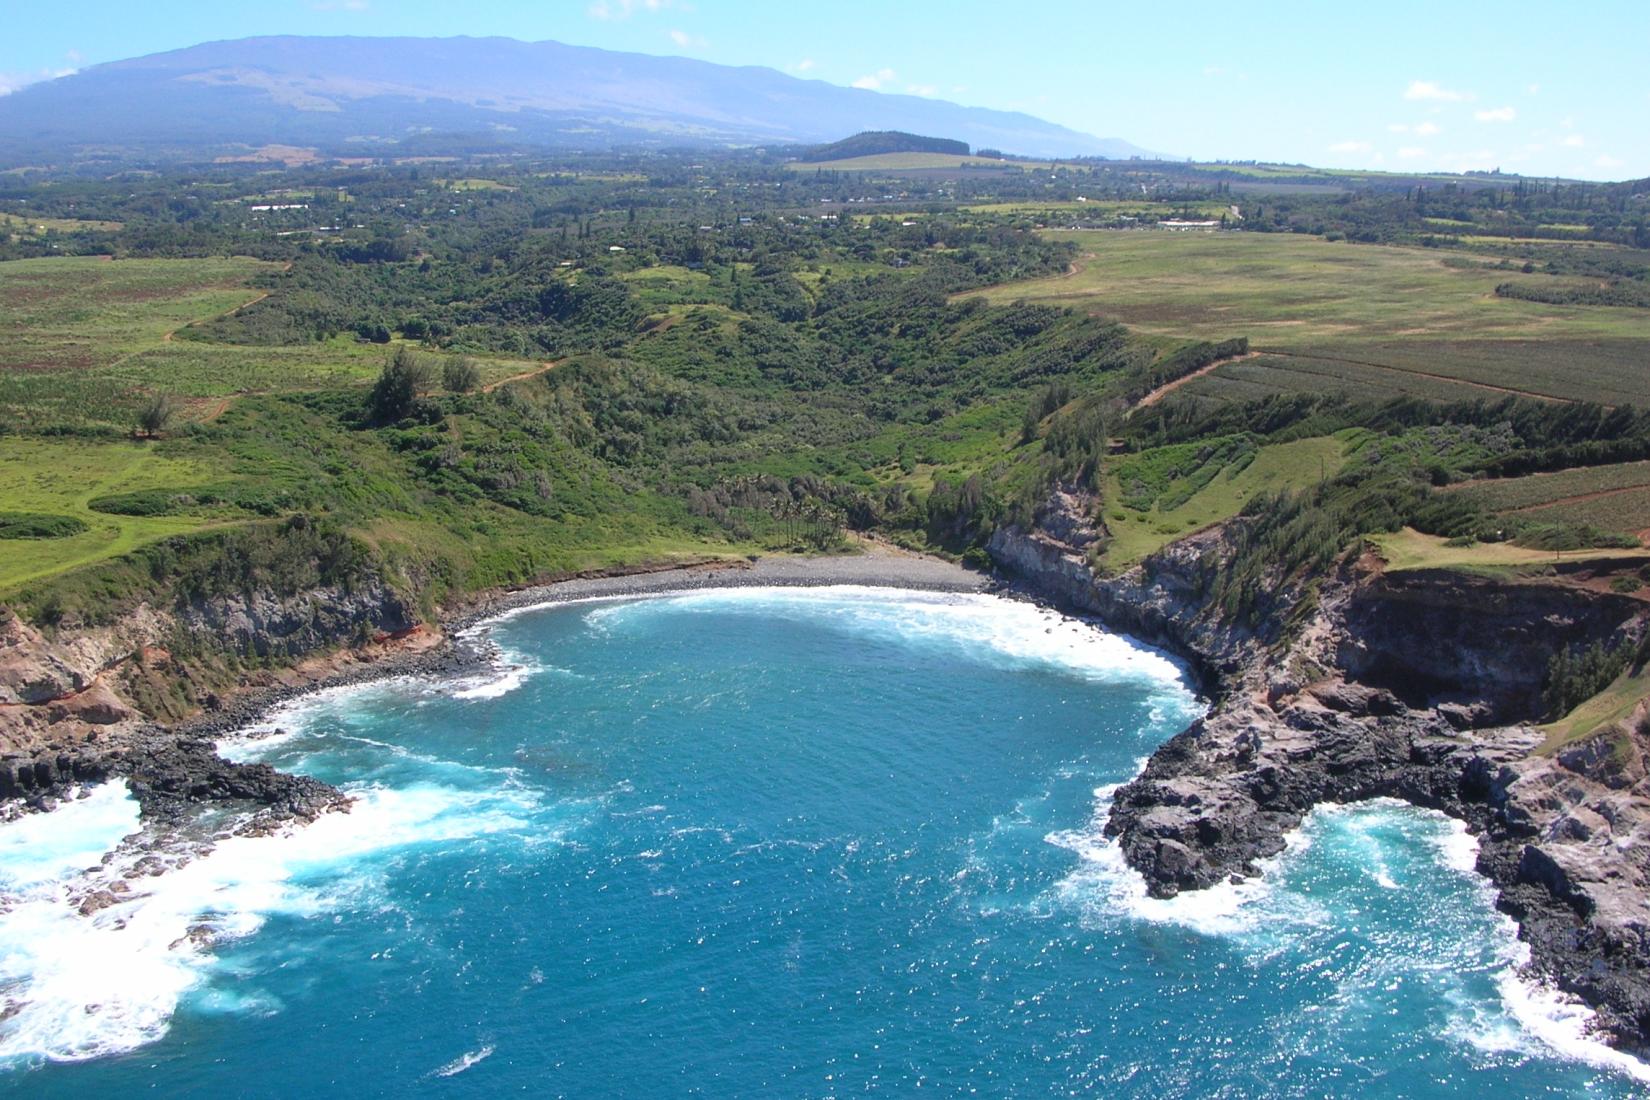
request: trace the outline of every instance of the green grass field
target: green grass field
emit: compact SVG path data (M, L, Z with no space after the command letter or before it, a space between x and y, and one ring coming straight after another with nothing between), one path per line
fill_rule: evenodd
M493 180L484 178L460 178L458 179L443 179L435 181L438 185L457 192L474 191L498 191L513 192L519 188Z
M1076 241L1083 253L1076 274L998 286L984 293L996 303L1023 300L1073 306L1113 318L1147 334L1215 339L1247 335L1255 348L1277 356L1228 365L1184 387L1187 394L1222 401L1284 390L1339 390L1359 395L1470 398L1509 392L1612 404L1644 401L1650 380L1650 321L1642 311L1623 307L1561 306L1496 297L1493 289L1501 282L1549 278L1507 270L1447 266L1440 250L1336 243L1301 235L1229 233L1207 234L1048 230L1048 237Z
M1518 514L1523 518L1543 523L1568 524L1588 524L1603 529L1637 535L1641 540L1650 539L1650 486L1642 486L1584 499L1576 499L1524 510Z
M641 304L651 311L671 306L715 303L721 300L713 287L711 277L705 273L674 265L659 265L627 273L622 276L631 286Z
M1221 215L1230 213L1229 205L1218 202L1175 203L1132 200L1087 200L1083 201L1020 201L974 204L961 208L968 212L1009 215L1078 214L1096 218L1108 218L1120 215L1141 216L1166 219L1188 214L1201 219L1217 220Z
M0 233L15 236L40 236L50 232L70 233L88 231L119 231L123 223L88 219L64 219L25 214L0 213Z
M1452 546L1447 539L1406 528L1398 532L1369 537L1390 571L1445 568L1462 569L1514 569L1566 562L1606 559L1641 560L1650 561L1650 550L1592 549L1569 551L1536 550L1507 543L1480 543Z
M1159 502L1143 513L1119 503L1124 494L1118 481L1116 461L1108 464L1105 522L1113 537L1102 563L1109 572L1124 569L1178 538L1235 516L1252 497L1277 490L1306 488L1339 471L1345 462L1347 442L1339 437L1317 437L1263 448L1247 466L1218 474L1183 503L1164 511Z
M213 344L172 336L189 325L241 307L263 295L249 281L278 266L250 259L110 260L95 258L53 258L0 263L0 330L9 334L0 347L0 411L22 425L80 423L127 426L146 393L165 392L189 401L185 419L220 415L226 399L250 393L266 393L370 381L381 368L388 350L345 335L311 345L260 347ZM534 370L542 364L500 357L476 357L486 384Z
M129 517L92 512L86 505L94 497L137 490L182 488L224 479L221 472L200 461L166 455L154 444L134 442L109 443L12 438L0 438L0 509L72 516L87 524L90 530L68 538L0 541L0 594L14 591L28 581L80 565L118 556L146 543L209 526L215 521L205 516Z
M1559 720L1540 727L1547 736L1536 751L1542 754L1551 754L1567 745L1590 736L1602 727L1628 718L1650 693L1650 665L1634 674L1631 670L1625 672L1603 691L1588 700ZM1620 750L1631 751L1633 746L1630 739L1624 738Z
M162 342L167 334L193 321L220 315L260 296L247 285L254 276L278 266L249 259L123 260L77 257L11 261L0 266L0 329L12 334L0 347L0 370L105 367Z

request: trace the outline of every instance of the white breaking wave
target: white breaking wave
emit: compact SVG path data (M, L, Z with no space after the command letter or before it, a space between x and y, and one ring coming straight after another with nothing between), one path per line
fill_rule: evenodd
M347 703L361 704L376 697L418 690L430 683L411 676L397 676L384 679L339 685L308 692L274 706L259 720L220 739L216 745L218 752L228 760L240 762L263 759L273 750L291 741L302 738L317 718L334 714Z
M93 865L139 826L137 806L123 781L103 784L85 791L82 797L66 800L50 813L32 813L0 825L0 897L27 894L36 884L46 884Z
M1608 1045L1598 1037L1596 1014L1585 1003L1559 989L1529 977L1530 947L1518 938L1517 924L1509 915L1495 913L1498 970L1495 979L1503 1015L1501 1019L1485 1019L1482 1013L1470 1012L1458 1018L1451 1032L1480 1049L1517 1052L1529 1055L1555 1054L1601 1069L1622 1073L1650 1085L1650 1064ZM1494 887L1477 872L1478 840L1461 821L1436 814L1444 828L1426 838L1437 848L1442 865L1472 878L1487 909L1494 906Z
M1650 1084L1650 1065L1599 1040L1596 1035L1594 1013L1585 1004L1548 985L1532 981L1523 976L1523 968L1528 959L1528 946L1519 942L1520 955L1498 975L1497 982L1503 1004L1524 1031L1552 1051L1592 1066L1627 1074L1642 1083ZM1531 1044L1519 1042L1515 1049L1528 1051Z
M157 874L126 877L138 855L115 847L137 825L137 806L120 782L99 787L90 798L0 828L0 1017L0 1062L87 1059L131 1050L162 1037L183 998L209 980L214 943L251 935L272 915L313 916L345 903L349 889L362 885L355 862L373 853L413 844L454 841L498 832L527 830L537 805L527 792L461 792L433 786L357 790L353 807L284 833L222 840L209 852ZM55 838L38 853L23 850L18 838L33 835ZM107 904L81 913L82 900L104 891ZM118 854L105 865L85 869L111 850Z
M1368 815L1385 811L1425 817L1435 828L1425 836L1445 868L1471 877L1487 910L1494 907L1493 887L1476 872L1478 841L1461 821L1390 799L1318 807L1287 837L1285 851L1260 863L1261 876L1163 900L1148 897L1143 877L1127 865L1119 844L1102 833L1118 784L1096 789L1097 811L1088 828L1051 833L1044 839L1077 855L1080 865L1054 888L1058 899L1100 918L1174 924L1204 935L1236 937L1263 949L1312 926L1325 927L1337 920L1328 905L1279 883L1280 876L1311 847L1313 835L1335 820L1351 818L1345 837L1371 865L1371 878L1384 889L1398 888L1371 832L1387 822ZM1529 946L1517 938L1517 924L1498 912L1494 917L1493 964L1499 1004L1458 1003L1448 1034L1483 1051L1542 1057L1558 1056L1650 1083L1650 1065L1598 1039L1595 1014L1583 1002L1528 976Z
M494 650L492 666L487 672L458 681L458 686L450 692L453 698L464 700L483 700L499 698L516 690L541 673L553 671L563 675L574 675L570 670L544 665L531 655L503 647L491 639L492 626L512 615L508 612L497 618L488 619L461 632L458 637L473 645L488 644Z
M433 1076L445 1078L455 1076L464 1072L492 1055L496 1048L490 1044L464 1054L434 1071Z
M1309 899L1278 895L1272 873L1280 861L1311 846L1306 830L1296 830L1287 836L1285 852L1260 864L1264 874L1235 883L1227 882L1202 890L1186 891L1170 899L1149 897L1145 879L1128 865L1118 842L1103 833L1113 797L1122 783L1096 789L1097 811L1087 828L1049 833L1045 841L1079 856L1079 866L1055 886L1056 900L1077 906L1093 917L1126 919L1179 926L1206 935L1239 935L1263 929L1275 932L1283 925L1319 924L1326 918L1321 906Z
M466 685L451 691L452 698L463 700L496 699L517 690L535 675L543 671L543 667L531 662L517 663L503 663L493 674L461 682Z
M857 632L943 646L965 656L988 656L998 664L1005 659L1021 667L1043 666L1102 682L1146 684L1163 689L1166 698L1154 701L1169 717L1188 720L1199 712L1195 697L1184 686L1182 670L1172 659L1133 640L1024 601L977 593L941 593L850 585L811 588L763 587L717 589L609 603L586 614L594 624L621 622L630 615L663 611L744 610L805 616L811 621L842 622Z

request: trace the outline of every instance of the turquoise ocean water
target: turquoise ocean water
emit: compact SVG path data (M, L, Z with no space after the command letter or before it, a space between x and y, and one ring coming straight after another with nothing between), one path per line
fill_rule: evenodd
M316 775L356 792L356 808L287 835L234 840L177 869L136 879L120 903L82 917L78 899L124 873L123 856L98 864L137 820L125 787L110 783L54 812L0 826L0 1047L0 1094L27 1096L718 1096L1633 1096L1645 1090L1645 1068L1585 1039L1585 1012L1517 979L1518 944L1472 869L1472 840L1443 817L1385 802L1316 812L1261 881L1154 903L1100 835L1110 790L1201 709L1165 657L1026 605L987 597L838 589L737 591L575 604L517 614L489 628L511 667L467 681L400 681L312 696L225 746L230 754Z

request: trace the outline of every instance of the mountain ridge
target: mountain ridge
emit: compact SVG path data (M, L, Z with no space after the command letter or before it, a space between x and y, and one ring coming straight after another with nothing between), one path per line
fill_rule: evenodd
M691 58L616 52L549 41L462 37L449 38L269 36L218 41L102 64L0 97L0 158L12 160L98 148L183 151L214 147L290 144L341 153L397 144L431 133L473 135L490 143L557 148L605 148L621 145L719 145L818 144L870 129L935 134L1025 155L1126 157L1151 155L1122 139L1095 137L1019 112L968 107L942 100L846 88L760 66L727 66Z

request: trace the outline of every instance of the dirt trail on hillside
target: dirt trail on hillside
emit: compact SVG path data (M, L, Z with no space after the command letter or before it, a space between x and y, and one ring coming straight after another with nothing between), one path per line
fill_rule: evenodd
M1084 270L1084 262L1095 259L1095 254L1091 252L1083 254L1069 264L1063 272L1054 275L1017 279L968 290L958 291L948 295L948 299L953 302L979 296L1030 282L1039 282L1047 280L1063 280L1072 278Z
M1588 492L1505 510L1502 514L1518 514L1565 505L1584 503L1628 493L1645 491L1650 488L1650 484L1642 484Z
M190 327L233 316L239 312L268 298L273 291L265 291L248 301L222 312L189 321L163 334L161 342L168 343L172 342L176 334L184 328Z
M480 392L490 393L503 386L514 382L527 380L544 374L566 362L566 358L546 363L532 370L498 380L481 387Z
M1190 382L1207 375L1222 366L1237 362L1255 358L1264 353L1257 351L1251 351L1244 354L1219 359L1186 375L1160 386L1146 395L1135 405L1135 409L1143 408L1156 404L1168 394Z
M1282 358L1296 358L1344 363L1375 368L1512 396L1525 397L1561 404L1576 404L1575 400L1537 391L1517 389L1474 381L1458 377L1402 367L1387 363L1321 354L1308 354L1266 349L1262 349L1260 354Z

